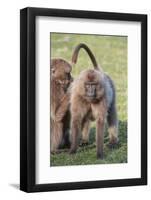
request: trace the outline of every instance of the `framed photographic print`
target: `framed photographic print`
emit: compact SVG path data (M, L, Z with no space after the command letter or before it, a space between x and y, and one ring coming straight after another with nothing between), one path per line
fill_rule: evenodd
M27 192L32 192L64 190L127 186L147 184L147 16L142 14L132 14L86 11L69 10L38 8L26 8L21 10L20 15L20 189Z

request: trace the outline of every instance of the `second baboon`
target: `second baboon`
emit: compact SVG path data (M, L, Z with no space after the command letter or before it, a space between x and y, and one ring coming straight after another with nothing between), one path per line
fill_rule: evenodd
M110 145L114 145L118 143L118 123L116 107L115 92L115 88L113 82L109 76L105 74L101 68L100 69L98 65L94 56L88 47L84 44L79 44L75 49L74 54L73 52L72 62L76 64L78 55L80 49L83 48L87 51L93 63L94 69L86 70L82 71L76 80L73 81L71 89L71 97L70 101L71 107L70 109L72 118L71 119L71 144L70 153L75 153L77 149L79 143L79 139L80 133L83 129L83 136L84 140L88 141L89 124L91 120L96 120L96 144L97 158L103 159L104 129L106 117L107 118L109 135L109 141Z
M70 144L69 139L70 117L69 106L69 96L68 89L73 79L72 78L71 73L70 73L72 68L70 64L66 61L63 59L59 58L55 58L51 60L51 67L50 65L51 71L51 83L50 81L51 91L50 98L51 116L50 120L51 126L51 135L50 139L51 153L56 153L59 151L58 149L64 146L68 146L68 148Z

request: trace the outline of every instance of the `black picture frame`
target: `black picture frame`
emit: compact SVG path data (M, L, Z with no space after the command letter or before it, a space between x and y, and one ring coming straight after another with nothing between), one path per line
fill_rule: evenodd
M20 10L20 190L27 192L36 192L49 191L81 189L97 188L114 187L129 186L138 185L147 185L147 15L139 14L114 13L108 12L100 12L77 10L50 9L46 8L36 8L28 7ZM141 156L141 178L124 179L116 180L104 180L96 181L78 182L64 183L42 184L35 184L35 173L36 169L35 156L36 151L35 148L35 101L36 101L35 88L36 87L35 82L36 77L35 74L36 69L35 60L35 20L37 16L46 16L72 18L111 20L137 22L141 22Z

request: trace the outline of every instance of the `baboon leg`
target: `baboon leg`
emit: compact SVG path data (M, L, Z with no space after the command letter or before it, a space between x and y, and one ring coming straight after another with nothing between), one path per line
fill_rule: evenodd
M89 136L90 124L90 120L86 120L83 125L82 132L82 138L81 145L85 145L88 144L89 140Z
M71 143L70 154L75 153L76 153L78 146L79 138L81 127L81 120L77 118L76 119L72 119L71 126Z
M70 148L70 138L69 137L70 133L69 129L66 129L64 132L63 141L64 139L64 147L69 148Z
M105 121L103 117L99 117L96 122L96 143L97 157L99 159L103 159L103 152L104 138L104 121Z
M118 124L117 113L115 105L113 105L109 111L107 119L108 123L109 140L109 144L114 146L114 145L118 143Z
M64 118L63 119L63 143L64 141L63 146L63 147L68 148L70 147L70 122L71 116L69 111L68 110Z
M57 150L60 146L62 142L63 136L63 123L61 122L53 122L53 126L51 130L52 130L51 135L51 153L57 153Z
M69 148L70 146L70 119L68 117L68 116L64 118L65 120L63 122L64 127L63 128L63 147Z

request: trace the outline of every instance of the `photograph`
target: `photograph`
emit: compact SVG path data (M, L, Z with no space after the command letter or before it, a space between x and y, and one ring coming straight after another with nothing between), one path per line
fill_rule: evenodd
M147 185L147 179L147 61L147 15L137 14L132 13L104 12L81 10L54 9L48 8L29 8L21 9L20 48L20 109L21 107L20 117L20 189L27 192L38 192L83 189L98 188L132 186L135 185Z
M127 127L128 115L127 117L128 81L127 73L128 63L128 36L113 35L82 34L68 33L63 33L51 32L50 35L50 167L59 166L84 165L126 163L128 159L127 148L128 148Z
M147 123L151 116L151 107L149 103L151 99L151 81L148 63L151 63L151 42L150 38L151 32L151 1L134 1L130 0L122 1L96 1L75 1L63 0L47 1L19 0L13 1L1 1L1 26L0 48L1 52L0 83L1 104L0 113L1 120L0 131L1 135L0 146L1 150L0 179L0 200L9 200L103 200L146 200L151 199L151 174L149 168L151 164L151 137L149 133L151 129L151 123Z

